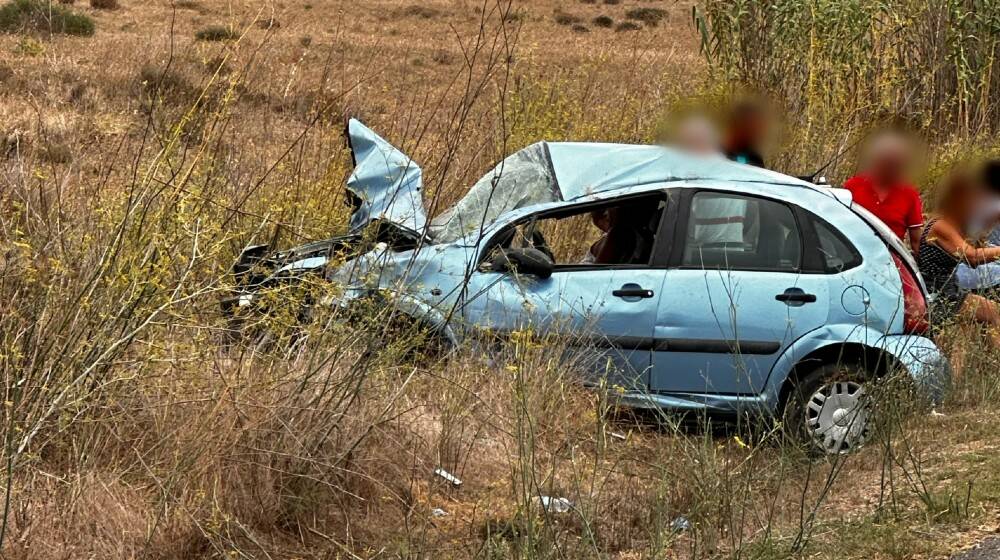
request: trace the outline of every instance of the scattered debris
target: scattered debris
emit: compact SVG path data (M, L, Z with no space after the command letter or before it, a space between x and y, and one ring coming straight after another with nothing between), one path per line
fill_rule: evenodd
M946 415L937 411L933 408L930 413L930 416L935 417L945 417Z
M671 530L678 533L687 531L692 528L692 524L685 516L679 516L671 522Z
M619 432L610 432L610 436L615 439L622 440L620 441L624 441L627 439L626 435Z
M565 497L552 497L542 495L544 496L539 496L539 501L543 509L551 513L565 513L570 511L573 507L573 503Z
M462 485L462 481L458 478L440 467L434 470L434 474L450 483L453 487L458 487Z
M440 517L447 516L448 514L444 509L440 508L433 508L431 511L432 516L435 517Z

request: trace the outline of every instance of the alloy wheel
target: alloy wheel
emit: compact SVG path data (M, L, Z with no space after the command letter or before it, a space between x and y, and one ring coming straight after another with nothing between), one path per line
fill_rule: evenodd
M823 385L811 395L806 403L805 412L806 431L816 445L829 454L849 453L863 445L869 437L869 425L870 413L864 385L851 381L832 381Z

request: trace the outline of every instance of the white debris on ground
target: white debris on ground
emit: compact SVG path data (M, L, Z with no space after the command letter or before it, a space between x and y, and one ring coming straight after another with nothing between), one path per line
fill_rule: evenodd
M573 508L573 503L565 497L552 497L542 495L544 496L539 496L539 501L543 509L552 513L565 513L569 511Z
M435 469L434 474L450 483L451 485L456 487L461 486L463 482L458 478L444 469L439 467L440 468Z

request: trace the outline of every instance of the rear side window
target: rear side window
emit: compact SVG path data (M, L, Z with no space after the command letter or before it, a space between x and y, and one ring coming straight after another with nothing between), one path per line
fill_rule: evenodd
M727 193L699 192L692 199L682 263L685 267L780 271L794 272L800 270L802 254L802 238L793 213L789 207L781 203L770 200Z
M818 240L820 253L825 273L836 273L853 268L861 264L862 260L861 255L843 235L821 219L813 216L812 221Z

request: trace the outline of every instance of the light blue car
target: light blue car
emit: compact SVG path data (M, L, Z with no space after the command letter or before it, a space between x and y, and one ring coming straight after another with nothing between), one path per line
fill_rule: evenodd
M423 207L421 170L411 159L354 119L347 128L356 167L347 184L355 208L348 235L269 255L264 247L248 247L236 268L243 284L225 308L252 307L259 288L318 273L346 288L335 305L379 293L452 346L464 344L477 329L501 333L523 330L563 337L579 350L591 383L608 383L628 406L728 414L759 414L784 418L786 428L829 453L847 452L866 442L871 422L867 398L877 377L902 369L935 399L948 382L948 362L927 336L927 291L911 257L889 230L870 214L851 204L848 191L817 186L775 172L655 146L537 142L509 156L476 183L456 205L430 220ZM331 253L373 236L380 243L338 267L327 266Z

